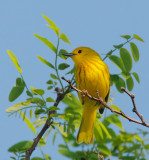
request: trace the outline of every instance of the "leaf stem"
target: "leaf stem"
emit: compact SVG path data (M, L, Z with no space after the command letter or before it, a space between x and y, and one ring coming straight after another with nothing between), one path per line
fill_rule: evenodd
M103 61L110 55L118 49L116 48L108 52L104 58L101 60ZM131 38L124 43L123 42L123 46L133 40L135 38Z
M62 88L64 94L64 90L63 85L59 76L57 66L57 60L58 54L59 40L59 36L58 38L57 49L55 61L55 69L57 76Z

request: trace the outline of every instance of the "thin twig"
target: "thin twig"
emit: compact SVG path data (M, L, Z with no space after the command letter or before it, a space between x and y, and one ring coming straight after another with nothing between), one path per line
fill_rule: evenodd
M102 154L101 156L97 150L95 150L94 153L97 154L98 158L98 160L104 160L104 158Z
M85 92L83 91L82 91L73 86L70 80L68 80L63 77L61 78L66 81L71 87L73 89L82 94L95 101L102 104L103 105L107 108L112 112L120 115L124 117L130 121L131 122L137 123L147 127L149 128L149 124L144 121L146 120L144 120L142 115L137 111L135 102L134 98L136 97L134 95L129 93L125 88L122 88L122 92L123 91L128 94L131 98L133 103L134 109L133 107L133 112L135 112L141 120L141 121L134 119L128 116L122 111L118 111L112 108L102 100L103 99L98 96L100 95L96 96L100 98L97 98L93 97L89 94L88 93L88 92L83 93ZM97 93L98 95L98 90Z
M51 119L50 115L55 113L55 111L50 111L49 114L48 118L49 117L46 122L42 129L38 135L33 141L33 143L30 149L26 151L26 153L25 160L30 160L30 157L32 153L35 149L38 143L44 134L51 125L53 123L52 121L52 117ZM61 89L57 87L58 88L55 88L56 93L57 91L57 95L56 102L55 101L54 106L58 106L59 102L64 98L64 95L60 92L62 91Z

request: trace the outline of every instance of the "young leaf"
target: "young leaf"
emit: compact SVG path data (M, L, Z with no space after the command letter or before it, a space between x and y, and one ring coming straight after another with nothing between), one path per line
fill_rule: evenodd
M54 102L55 103L56 102L53 98L49 97L45 100L48 102Z
M69 57L62 55L65 53L69 53L65 50L63 49L62 48L59 52L58 56L65 60Z
M127 39L127 40L131 38L131 36L129 35L121 35L121 37Z
M59 36L59 32L60 28L55 27L57 26L52 26L46 25L50 28L54 30L53 31L57 34L55 35Z
M42 15L47 21L51 26L57 27L54 22L44 15L42 13Z
M38 157L34 157L30 160L45 160L45 159Z
M136 63L137 61L138 63L139 57L139 51L136 45L136 43L135 45L132 41L130 44L130 46L133 57Z
M132 77L130 76L131 77L126 80L127 87L129 91L132 91L134 84Z
M52 106L47 109L51 111L59 110L59 108L54 106Z
M105 144L102 144L101 146L100 142L97 147L99 151L103 154L110 156L111 154L111 152Z
M138 74L135 72L133 72L133 75L137 82L140 83L140 80Z
M58 132L55 132L53 138L53 144L54 144L57 133Z
M134 34L133 37L134 38L142 42L144 42L144 40L140 37L138 35Z
M22 70L15 55L9 50L7 50L7 52L12 61L20 73L21 74L22 74Z
M110 105L110 107L118 111L120 111L120 108L115 105Z
M123 44L119 44L121 45L113 45L114 48L119 49L123 47Z
M108 58L122 71L125 71L124 68L122 61L118 56L112 55Z
M117 115L112 115L108 117L107 116L106 120L111 123L112 123L117 126L122 130L123 130L123 126L120 120Z
M50 86L46 89L49 90L50 90L54 87L52 86Z
M13 153L17 152L21 152L20 153L25 151L29 149L31 148L29 147L31 147L33 142L31 141L22 141L20 142L15 144L8 149L8 152L15 152Z
M57 49L56 48L50 41L43 37L36 34L33 35L39 39L49 47L53 52L57 53Z
M55 67L49 62L43 58L39 56L37 56L38 59L45 64L51 68L55 69Z
M53 84L53 82L54 81L50 80L45 83L49 84Z
M58 68L59 70L63 70L69 67L71 65L69 65L65 63L60 63L62 64L59 64Z
M9 101L11 102L18 98L22 93L24 90L24 86L14 86L11 90L10 94L9 95Z
M25 115L25 118L24 115L20 110L19 112L22 118L23 118L24 117L24 120L24 121L34 134L36 133L36 130L34 126L26 116Z
M50 74L51 78L55 79L59 79L58 78L56 75L52 74Z
M130 72L132 68L132 59L130 54L128 50L124 48L121 48L120 51L120 56L125 68L127 72Z
M36 97L32 98L30 98L31 102L31 103L36 104L40 104L41 106L45 105L45 101L43 99Z
M60 35L60 39L61 39L65 42L70 44L71 46L71 44L68 38L67 37L64 33L61 33Z
M45 93L43 89L34 89L34 93L35 93L41 96Z
M35 114L38 114L45 113L45 110L43 109L36 109L35 112Z

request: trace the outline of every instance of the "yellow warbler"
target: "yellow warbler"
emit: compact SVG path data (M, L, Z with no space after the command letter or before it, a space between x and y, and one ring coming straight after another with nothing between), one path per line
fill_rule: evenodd
M63 55L71 57L74 62L75 62L76 68L75 76L77 88L81 90L87 90L88 93L92 96L97 98L97 94L96 92L98 89L99 95L103 100L103 101L107 103L109 95L110 91L110 77L109 70L106 64L103 62L98 53L91 49L86 47L78 47L71 53L65 54ZM87 97L83 97L83 111L81 124L79 130L77 137L77 143L81 143L84 142L88 144L92 144L94 139L94 124L98 108L100 113L103 113L105 107L101 105L92 100ZM80 93L78 93L79 98L82 103L82 97Z

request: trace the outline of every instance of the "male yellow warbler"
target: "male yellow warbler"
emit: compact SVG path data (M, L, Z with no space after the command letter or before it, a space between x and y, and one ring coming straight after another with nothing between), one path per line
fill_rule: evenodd
M81 90L87 90L88 93L92 96L97 98L97 94L96 92L98 89L99 95L103 100L105 102L109 101L108 100L109 95L110 91L110 77L109 70L107 66L101 59L97 52L89 48L85 47L77 47L73 52L68 54L63 55L71 57L74 62L75 62L76 68L75 76L77 88ZM83 112L81 124L79 130L77 137L77 143L81 143L84 142L88 144L92 144L93 143L94 135L94 124L96 116L97 111L99 108L100 113L103 113L104 109L104 108L101 104L97 104L96 102L92 100L87 97L86 96L83 100ZM82 103L82 97L80 93L78 93L79 98Z

